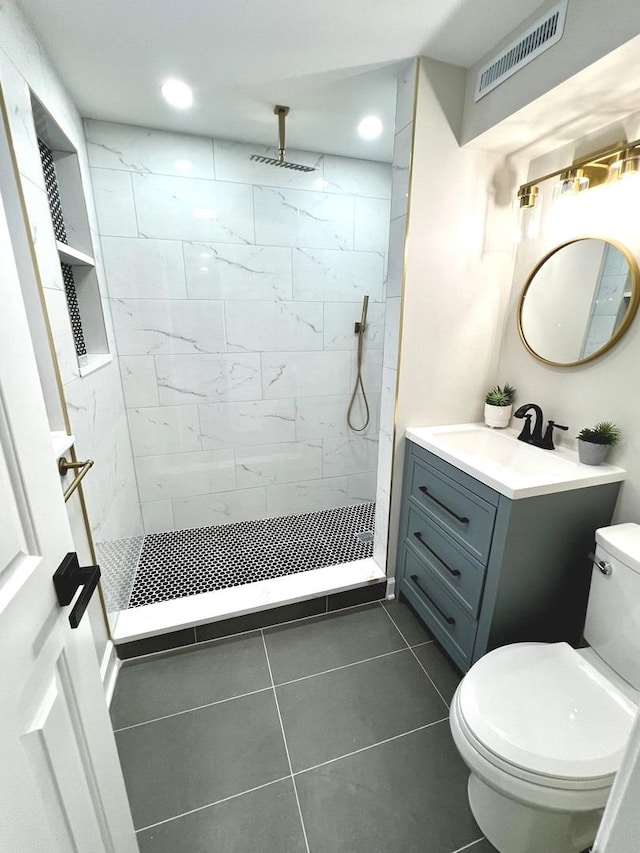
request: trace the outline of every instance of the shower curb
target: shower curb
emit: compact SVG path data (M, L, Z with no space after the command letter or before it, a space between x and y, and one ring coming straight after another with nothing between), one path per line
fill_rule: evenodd
M280 606L226 619L119 644L115 648L119 661L178 648L272 626L311 616L316 616L355 606L380 600L386 598L387 579L353 589L322 596L291 604Z

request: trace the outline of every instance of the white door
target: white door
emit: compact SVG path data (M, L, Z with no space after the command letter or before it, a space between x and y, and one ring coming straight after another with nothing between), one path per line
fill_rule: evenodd
M101 683L88 617L74 631L69 624L70 607L59 606L51 576L73 545L49 433L49 428L3 203L0 198L0 852L11 853L136 853L138 848Z

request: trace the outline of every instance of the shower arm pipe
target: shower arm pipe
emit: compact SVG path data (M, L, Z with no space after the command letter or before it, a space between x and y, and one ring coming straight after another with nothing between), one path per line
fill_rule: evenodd
M286 149L285 148L285 119L289 112L289 107L278 105L274 106L274 114L276 114L278 118L279 151L279 159L281 163L285 162Z

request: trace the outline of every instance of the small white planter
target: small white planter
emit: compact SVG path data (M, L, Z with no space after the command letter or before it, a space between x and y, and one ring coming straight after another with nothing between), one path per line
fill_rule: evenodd
M607 456L610 446L586 441L578 439L578 451L579 461L584 464L596 466L601 464Z
M512 405L504 406L496 406L485 403L484 412L484 416L485 424L493 428L505 428L509 426L512 413Z

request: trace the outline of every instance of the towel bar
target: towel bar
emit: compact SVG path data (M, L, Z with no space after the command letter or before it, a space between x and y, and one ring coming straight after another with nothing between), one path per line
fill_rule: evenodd
M65 502L67 501L78 487L83 478L94 464L94 461L90 459L84 462L74 461L68 461L64 456L59 459L58 466L58 471L62 477L72 470L79 470L72 483L68 486L63 495Z

